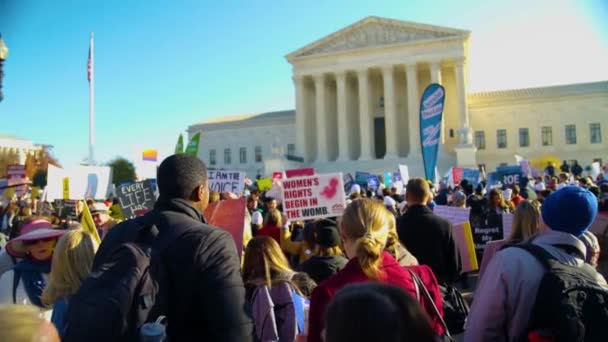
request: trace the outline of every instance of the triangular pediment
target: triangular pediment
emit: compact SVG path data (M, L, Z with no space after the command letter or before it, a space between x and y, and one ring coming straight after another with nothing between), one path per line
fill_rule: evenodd
M377 17L368 17L362 20L293 52L287 56L288 61L299 57L337 53L345 51L410 43L416 41L433 40L454 37L468 37L470 31L435 26Z

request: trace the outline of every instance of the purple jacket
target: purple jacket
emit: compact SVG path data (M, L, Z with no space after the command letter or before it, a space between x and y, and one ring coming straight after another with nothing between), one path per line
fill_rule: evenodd
M545 270L538 260L527 252L518 248L507 248L496 253L488 265L475 293L474 301L467 320L464 341L515 341L526 332L531 311L535 301L537 290ZM551 245L569 245L578 249L583 255L587 255L585 245L573 235L556 231L547 231L534 238L532 242L541 246L563 263L574 265L582 265L585 261ZM608 288L605 280L598 272L598 282L603 286Z

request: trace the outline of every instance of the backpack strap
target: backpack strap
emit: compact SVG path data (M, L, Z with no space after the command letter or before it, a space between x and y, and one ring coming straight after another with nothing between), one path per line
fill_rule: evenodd
M560 262L556 258L540 246L532 243L524 243L520 244L517 244L509 246L525 250L526 251L537 259L545 268L550 269L552 265L550 264L553 262Z
M12 290L13 304L18 304L17 301L16 294L17 290L20 280L21 276L21 272L15 269L13 269L13 286Z
M416 287L417 295L419 295L418 291L420 289L423 295L423 301L426 300L431 308L434 314L441 324L444 329L445 333L445 337L449 341L454 341L450 333L447 325L445 321L439 311L426 287L423 282L417 274L410 269L406 267L407 271L409 272L412 279Z

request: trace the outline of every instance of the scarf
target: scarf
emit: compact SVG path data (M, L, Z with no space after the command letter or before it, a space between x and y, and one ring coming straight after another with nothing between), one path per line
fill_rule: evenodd
M31 303L39 307L43 308L40 297L46 285L46 282L41 274L49 274L51 270L51 260L43 261L38 261L28 257L26 257L17 263L14 267L15 276L21 277L24 287Z

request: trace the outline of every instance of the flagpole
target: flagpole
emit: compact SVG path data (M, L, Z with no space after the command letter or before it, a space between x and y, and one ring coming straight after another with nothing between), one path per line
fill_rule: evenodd
M91 32L90 45L90 57L89 65L90 71L89 91L90 95L89 126L89 165L95 165L94 149L95 139L95 125L94 102L94 34L95 33Z

